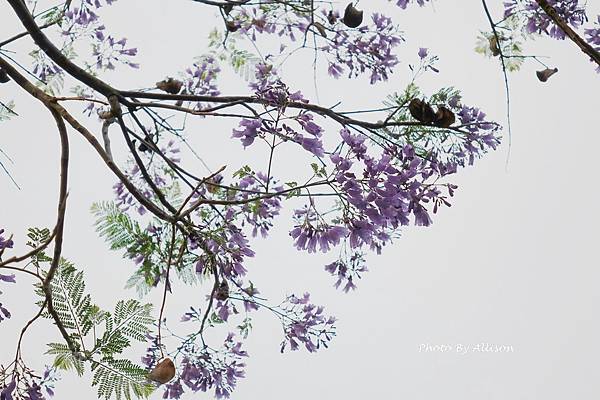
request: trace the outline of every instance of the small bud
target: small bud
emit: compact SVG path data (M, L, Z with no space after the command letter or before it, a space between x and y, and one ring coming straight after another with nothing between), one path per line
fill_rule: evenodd
M156 83L156 88L160 90L164 91L170 94L178 94L180 91L182 87L183 83L180 81L173 78L168 78L164 80Z
M164 384L170 381L174 377L176 372L174 364L170 358L166 358L158 363L154 369L150 372L148 376L150 380L157 382L161 384Z
M10 78L7 73L4 69L0 68L0 83L6 83L10 81Z
M227 283L227 281L223 280L219 285L217 289L215 294L215 298L220 301L226 301L229 296L229 287Z
M146 135L145 139L140 144L138 148L139 151L141 152L145 152L150 150L150 149L147 143L153 143L152 136L153 135Z
M434 125L439 127L446 128L450 127L455 121L455 116L453 112L444 106L438 106L438 110L435 115Z
M428 124L433 122L435 119L435 113L433 109L429 104L422 100L414 98L416 99L412 99L408 106L409 111L413 118L420 122Z
M327 16L327 17L329 24L333 25L335 24L337 20L337 16L335 15L333 11L330 10Z
M351 28L356 28L362 23L363 19L363 11L356 9L350 2L346 7L343 19L344 24Z
M545 69L540 71L536 71L536 74L538 78L541 82L545 82L554 74L558 72L558 68L550 69L551 68L547 68Z

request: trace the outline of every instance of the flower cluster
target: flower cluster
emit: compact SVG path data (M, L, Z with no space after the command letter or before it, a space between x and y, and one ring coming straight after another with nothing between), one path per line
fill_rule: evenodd
M527 22L525 28L528 33L536 33L549 35L550 37L561 40L565 38L565 32L554 24L550 17L544 12L535 0L510 0L504 2L505 18L517 13L523 15ZM548 2L556 11L559 17L575 28L581 26L587 19L584 6L580 5L578 0L549 0Z
M207 347L200 348L192 344L185 344L178 350L183 357L179 367L179 373L177 379L166 385L163 398L178 399L185 393L185 387L193 392L206 392L214 390L214 394L217 399L228 398L237 385L239 379L245 376L243 359L247 357L248 353L242 349L242 343L235 340L234 334L230 333L225 340L221 350L213 350Z
M252 236L255 237L260 233L263 238L267 236L269 231L272 227L274 218L279 215L281 208L281 201L280 196L273 196L255 202L242 204L239 208L240 215L243 220L241 224L247 223L252 229ZM258 193L264 193L267 189L267 182L269 182L271 191L278 192L283 190L283 186L277 185L276 181L272 178L267 177L264 173L259 172L255 174L249 174L241 178L236 187L239 191L235 194L238 200L246 200L250 198L256 197Z
M295 247L299 250L306 250L310 253L315 253L318 247L321 252L326 253L334 246L338 245L342 239L348 235L349 230L342 226L330 224L323 220L313 208L306 207L295 211L294 216L300 223L291 230L289 234L294 240Z
M139 68L140 65L130 60L137 54L137 49L126 46L127 42L126 38L117 39L106 32L106 27L100 21L97 10L106 4L97 0L84 0L79 6L68 9L65 13L65 22L62 26L62 33L71 43L80 37L85 36L91 40L92 55L95 59L94 64L97 70L115 70L115 63L121 63L129 66L133 68ZM116 0L107 0L106 5L110 5Z
M593 28L588 28L584 31L587 42L591 44L595 49L595 50L600 52L600 15L598 15L595 23ZM600 66L595 70L600 73Z
M205 57L201 57L190 67L186 68L183 81L184 93L196 95L217 96L220 94L216 82L218 75L221 70L216 59L210 55ZM201 103L197 103L196 108L198 110L202 109Z
M247 147L253 144L255 139L260 133L264 132L265 128L263 125L263 121L261 118L253 119L247 119L243 118L239 123L239 127L242 129L234 129L231 137L240 139L244 147Z
M133 68L139 68L139 64L133 62L127 57L134 57L137 53L137 49L135 48L126 47L127 43L127 39L123 38L119 40L110 35L105 36L105 28L103 24L95 30L95 38L98 40L92 46L92 54L95 58L95 65L98 70L115 70L115 62L120 62Z
M46 367L43 375L41 378L28 368L23 366L23 371L15 371L10 375L12 379L6 385L6 379L8 376L8 371L0 368L0 381L5 383L3 387L0 391L0 399L5 400L43 400L47 399L46 395L51 397L54 396L54 384L59 378L54 368Z
M423 7L428 0L397 0L397 1L396 5L403 9L406 9L409 4L412 3L416 3L420 6Z
M328 73L337 79L347 68L349 77L355 77L366 72L370 72L370 80L371 84L387 79L390 74L399 61L393 53L393 49L402 41L397 28L389 17L374 13L372 17L373 26L364 26L354 30L348 29L337 29L334 37L320 50L331 54L335 59L329 63Z
M299 297L295 295L289 295L281 308L286 312L282 318L285 335L281 345L281 352L284 352L288 344L292 351L298 350L301 343L310 352L315 352L322 346L326 348L335 334L335 326L336 318L323 314L324 308L321 306L316 306L310 302L310 294L306 292L303 296Z
M361 278L360 273L368 271L364 262L364 258L362 253L357 252L351 254L346 260L342 259L337 260L325 266L325 270L337 279L333 286L337 289L344 283L343 290L346 293L356 289L355 279L356 280Z

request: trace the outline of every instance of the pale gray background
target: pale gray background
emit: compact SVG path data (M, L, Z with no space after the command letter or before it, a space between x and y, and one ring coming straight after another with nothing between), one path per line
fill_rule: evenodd
M345 296L331 288L331 278L321 269L331 256L312 256L295 251L287 234L291 222L285 213L268 241L256 240L257 257L247 263L252 277L264 294L277 301L286 293L310 289L316 302L327 305L327 310L339 317L339 334L329 350L315 354L297 353L279 355L280 327L268 314L258 314L246 346L250 353L247 374L234 394L234 399L349 399L377 398L436 399L596 399L600 393L598 299L599 268L596 235L598 221L597 150L600 144L598 121L600 79L584 55L570 42L539 40L529 46L534 53L553 57L547 62L561 71L544 85L533 76L538 66L531 62L511 78L514 147L506 169L507 142L497 151L453 178L460 186L451 208L436 215L434 225L426 229L411 228L380 257L369 257L370 271L359 284L359 291ZM362 8L378 8L393 16L406 33L408 43L402 46L401 63L390 81L370 88L363 78L354 82L326 80L322 68L319 79L321 104L332 104L343 98L345 108L376 106L387 93L404 88L408 78L407 63L414 62L419 45L440 56L440 74L427 76L419 82L428 90L451 84L463 89L465 102L481 106L493 118L504 123L505 103L502 76L495 61L482 58L473 51L477 30L489 29L479 1L463 1L440 1L421 9L400 10L383 1L361 3ZM0 224L21 239L26 226L52 226L55 216L58 140L50 118L42 106L11 84L0 87L1 100L15 99L22 117L0 126L0 145L16 161L11 170L23 189L15 190L6 176L1 175ZM128 70L105 78L119 87L145 87L189 65L193 56L202 53L208 29L219 22L211 9L188 1L122 0L105 11L108 28L140 48L141 72ZM133 266L115 253L109 253L92 228L93 219L88 210L92 201L110 198L114 177L108 174L96 155L76 134L72 134L72 160L65 254L85 269L94 296L101 306L111 308ZM214 169L228 163L230 172L246 161L265 166L264 146L243 151L237 140L230 140L230 122L197 121L187 134L199 146L202 157ZM0 324L0 355L4 361L13 355L16 332L35 311L27 276L19 276L19 286L3 285L2 301L14 311L14 318ZM419 353L419 344L471 344L481 342L514 346L513 354ZM25 339L24 355L33 366L51 362L49 358L38 359L46 341L60 339L55 329L45 321L32 328ZM287 77L310 98L314 97L309 54L287 64ZM72 373L65 373L56 398L95 398L87 380L80 380ZM203 297L195 287L168 299L169 316L175 320L194 295L201 307ZM303 159L288 153L275 156L276 175L287 178L303 165ZM5 2L0 3L0 38L21 30ZM239 94L240 78L223 80L223 94ZM591 17L598 13L598 4L592 4ZM98 133L97 122L88 124ZM492 10L500 16L499 3ZM193 398L212 398L204 393Z

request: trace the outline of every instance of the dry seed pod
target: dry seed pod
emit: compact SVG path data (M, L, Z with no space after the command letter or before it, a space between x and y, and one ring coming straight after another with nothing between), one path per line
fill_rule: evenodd
M319 22L314 22L313 24L317 29L321 35L322 36L326 38L327 37L327 33L324 26Z
M153 381L157 382L161 384L164 384L170 381L175 375L175 366L170 358L166 358L158 363L154 369L149 373L149 379Z
M501 51L500 50L498 41L496 36L494 35L489 38L489 47L491 51L493 56L496 56L500 55Z
M439 127L446 128L450 127L455 121L455 116L453 112L444 106L438 106L438 111L436 112L434 124Z
M344 24L351 28L356 28L362 23L363 19L363 11L356 9L350 2L346 7L343 19Z
M156 88L157 88L166 92L170 94L178 94L182 87L183 83L180 81L170 77L162 81L156 83Z
M408 106L409 111L413 118L420 122L425 123L432 123L435 119L435 113L432 107L424 101L416 98L412 99Z
M541 82L545 82L554 74L558 72L558 68L550 69L551 68L547 68L545 69L540 71L536 71L536 74L538 78Z
M220 301L226 301L229 296L229 287L227 283L227 281L223 280L218 287L215 294L215 298Z
M6 83L10 81L10 78L7 73L4 69L0 68L0 83Z

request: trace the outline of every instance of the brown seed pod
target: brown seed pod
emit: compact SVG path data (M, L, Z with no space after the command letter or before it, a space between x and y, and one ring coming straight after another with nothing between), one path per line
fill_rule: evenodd
M494 35L489 38L489 44L490 52L491 50L493 56L497 56L500 55L501 51L500 50L498 41L496 36Z
M549 69L551 68L547 68L545 69L540 71L536 71L536 74L538 78L541 82L545 82L554 74L558 72L558 68Z
M225 24L228 32L236 32L239 28L238 24L235 22L230 20L226 20Z
M7 73L4 69L0 68L0 83L6 83L10 81L10 78Z
M215 298L220 301L226 301L229 296L229 287L227 281L223 280L219 285L217 289L215 294Z
M435 113L433 109L429 104L422 100L414 98L416 99L412 99L408 106L409 111L413 118L420 122L429 124L435 120Z
M313 24L322 36L326 38L327 37L327 33L325 28L321 23L316 21Z
M167 383L174 377L176 372L174 364L170 358L166 358L159 362L156 366L149 374L148 376L150 380L163 384Z
M156 83L156 88L157 88L166 92L170 94L178 94L180 91L182 87L183 83L180 81L169 77L162 81Z
M438 109L435 115L434 125L439 127L446 128L450 127L455 121L455 116L453 112L444 106L438 106Z
M349 3L346 8L344 14L343 20L344 24L351 28L356 28L362 23L363 19L363 11L355 8L352 3Z

